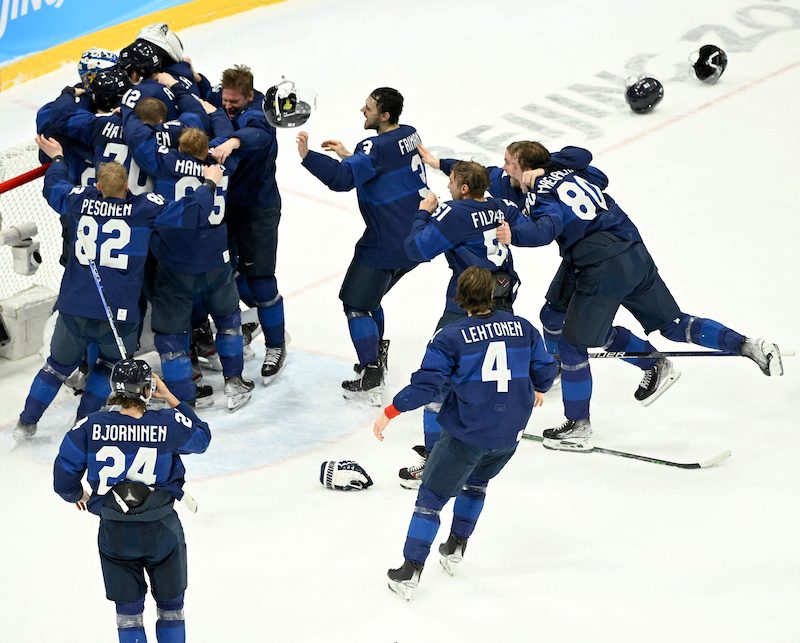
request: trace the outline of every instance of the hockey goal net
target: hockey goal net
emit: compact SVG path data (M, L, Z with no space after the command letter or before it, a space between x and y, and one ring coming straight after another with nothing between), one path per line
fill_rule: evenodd
M38 157L38 149L34 143L18 145L0 152L0 230L6 231L13 227L34 223L38 231L34 238L40 245L41 265L33 275L18 274L14 269L11 246L0 247L0 300L4 300L18 292L34 285L41 285L57 293L64 272L59 260L62 250L61 224L59 216L47 203L42 195L43 178L27 178L22 175L41 167Z

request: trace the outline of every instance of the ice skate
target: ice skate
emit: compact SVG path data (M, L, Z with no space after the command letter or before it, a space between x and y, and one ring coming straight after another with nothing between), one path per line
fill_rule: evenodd
M570 451L587 452L592 451L593 447L591 443L592 430L589 418L576 420L567 420L559 427L547 429L543 432L543 446L549 449Z
M214 405L213 394L213 389L210 385L196 384L196 398L193 406L197 409L201 409L210 407Z
M399 568L387 570L387 576L389 579L388 586L391 590L407 601L409 601L418 585L423 568L423 566L412 562L406 559Z
M641 402L643 406L648 406L654 402L676 382L681 377L681 372L675 369L669 359L663 357L656 360L655 364L644 372L644 375L634 396L637 401Z
M440 544L438 549L440 556L440 563L442 567L449 575L453 576L461 562L462 562L467 543L467 539L457 537L451 533L446 541Z
M32 438L35 436L37 429L37 423L28 424L18 421L13 432L13 438L18 442L23 442Z
M192 330L192 342L193 352L202 366L216 372L222 371L222 366L220 358L217 352L210 323L206 320L201 327Z
M740 351L742 355L756 362L763 373L768 376L783 376L783 370L781 354L777 345L760 338L757 339L745 338L741 345Z
M243 356L246 361L255 358L255 353L251 347L252 339L262 333L262 330L260 324L256 322L246 322L241 325L243 340Z
M236 411L247 403L250 399L255 386L253 382L245 379L240 375L231 377L227 378L226 377L224 391L227 398L227 404L229 411Z
M378 364L369 364L363 370L360 377L354 380L347 380L342 382L343 394L345 399L365 402L372 406L380 407L382 404L382 398L384 386L383 373L382 367Z
M285 345L278 347L273 347L267 346L264 360L261 371L264 385L269 385L272 381L279 373L285 360L286 353L286 349Z
M403 488L415 490L419 488L424 470L428 454L423 445L417 445L412 448L420 457L417 463L411 466L402 468L399 471L400 484Z
M388 369L388 352L390 340L380 340L379 347L378 363L384 368L384 374ZM365 367L357 362L353 366L354 372L360 375Z

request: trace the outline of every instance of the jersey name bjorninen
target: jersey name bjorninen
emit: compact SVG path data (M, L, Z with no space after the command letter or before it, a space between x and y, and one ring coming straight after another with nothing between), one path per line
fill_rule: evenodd
M405 248L409 258L416 262L429 261L443 252L453 273L448 285L446 311L464 314L462 310L454 300L458 278L470 266L485 268L492 272L505 271L512 277L512 291L515 295L520 280L514 271L511 253L507 246L497 241L496 228L505 221L515 225L522 214L513 203L492 197L480 201L469 199L443 202L432 215L420 209L414 217L410 234L405 243Z
M534 390L544 392L550 389L557 370L556 362L547 352L538 331L525 319L503 311L496 311L490 314L466 317L439 329L429 343L420 369L411 375L411 383L395 396L393 404L400 411L412 410L430 402L445 389L447 382L451 384L437 418L443 429L452 436L469 444L486 448L499 448L511 445L519 440L531 414L534 400Z
M408 125L401 125L395 129L364 140L358 143L353 154L340 162L320 153L309 151L302 164L333 191L348 191L356 187L359 206L366 228L355 249L355 260L368 266L385 269L407 269L417 264L406 255L404 244L420 202L428 193L424 164L417 150L417 145L421 141L416 129Z
M178 202L167 201L161 195L153 193L131 196L124 199L106 198L94 187L74 186L66 180L67 170L64 163L52 163L46 174L43 194L52 208L66 217L67 230L72 249L61 284L57 305L60 312L91 319L105 319L106 315L88 261L93 260L100 275L106 299L116 321L135 322L139 320L139 299L151 230L156 227L183 227L194 228L205 225L213 203L213 195L205 185Z
M140 419L114 411L93 413L77 423L63 438L54 467L54 489L67 502L77 502L82 495L81 479L84 473L92 491L88 504L89 511L98 514L112 486L124 480L141 482L153 488L167 491L177 498L181 499L185 470L180 455L205 452L210 442L211 436L208 425L200 419L187 404L181 403L177 408L154 411L148 409Z

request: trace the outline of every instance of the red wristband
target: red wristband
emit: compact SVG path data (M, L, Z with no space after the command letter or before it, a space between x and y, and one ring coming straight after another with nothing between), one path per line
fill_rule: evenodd
M393 404L388 405L390 406L385 407L384 412L386 416L390 419L394 418L401 414L401 411L397 410Z

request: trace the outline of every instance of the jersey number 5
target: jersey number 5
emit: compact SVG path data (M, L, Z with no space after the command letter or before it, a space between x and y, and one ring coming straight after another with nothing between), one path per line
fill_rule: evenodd
M506 345L504 341L495 341L489 343L481 368L481 378L483 382L496 382L497 390L498 393L507 393L509 390L509 383L512 378L511 370L508 368L507 359Z

